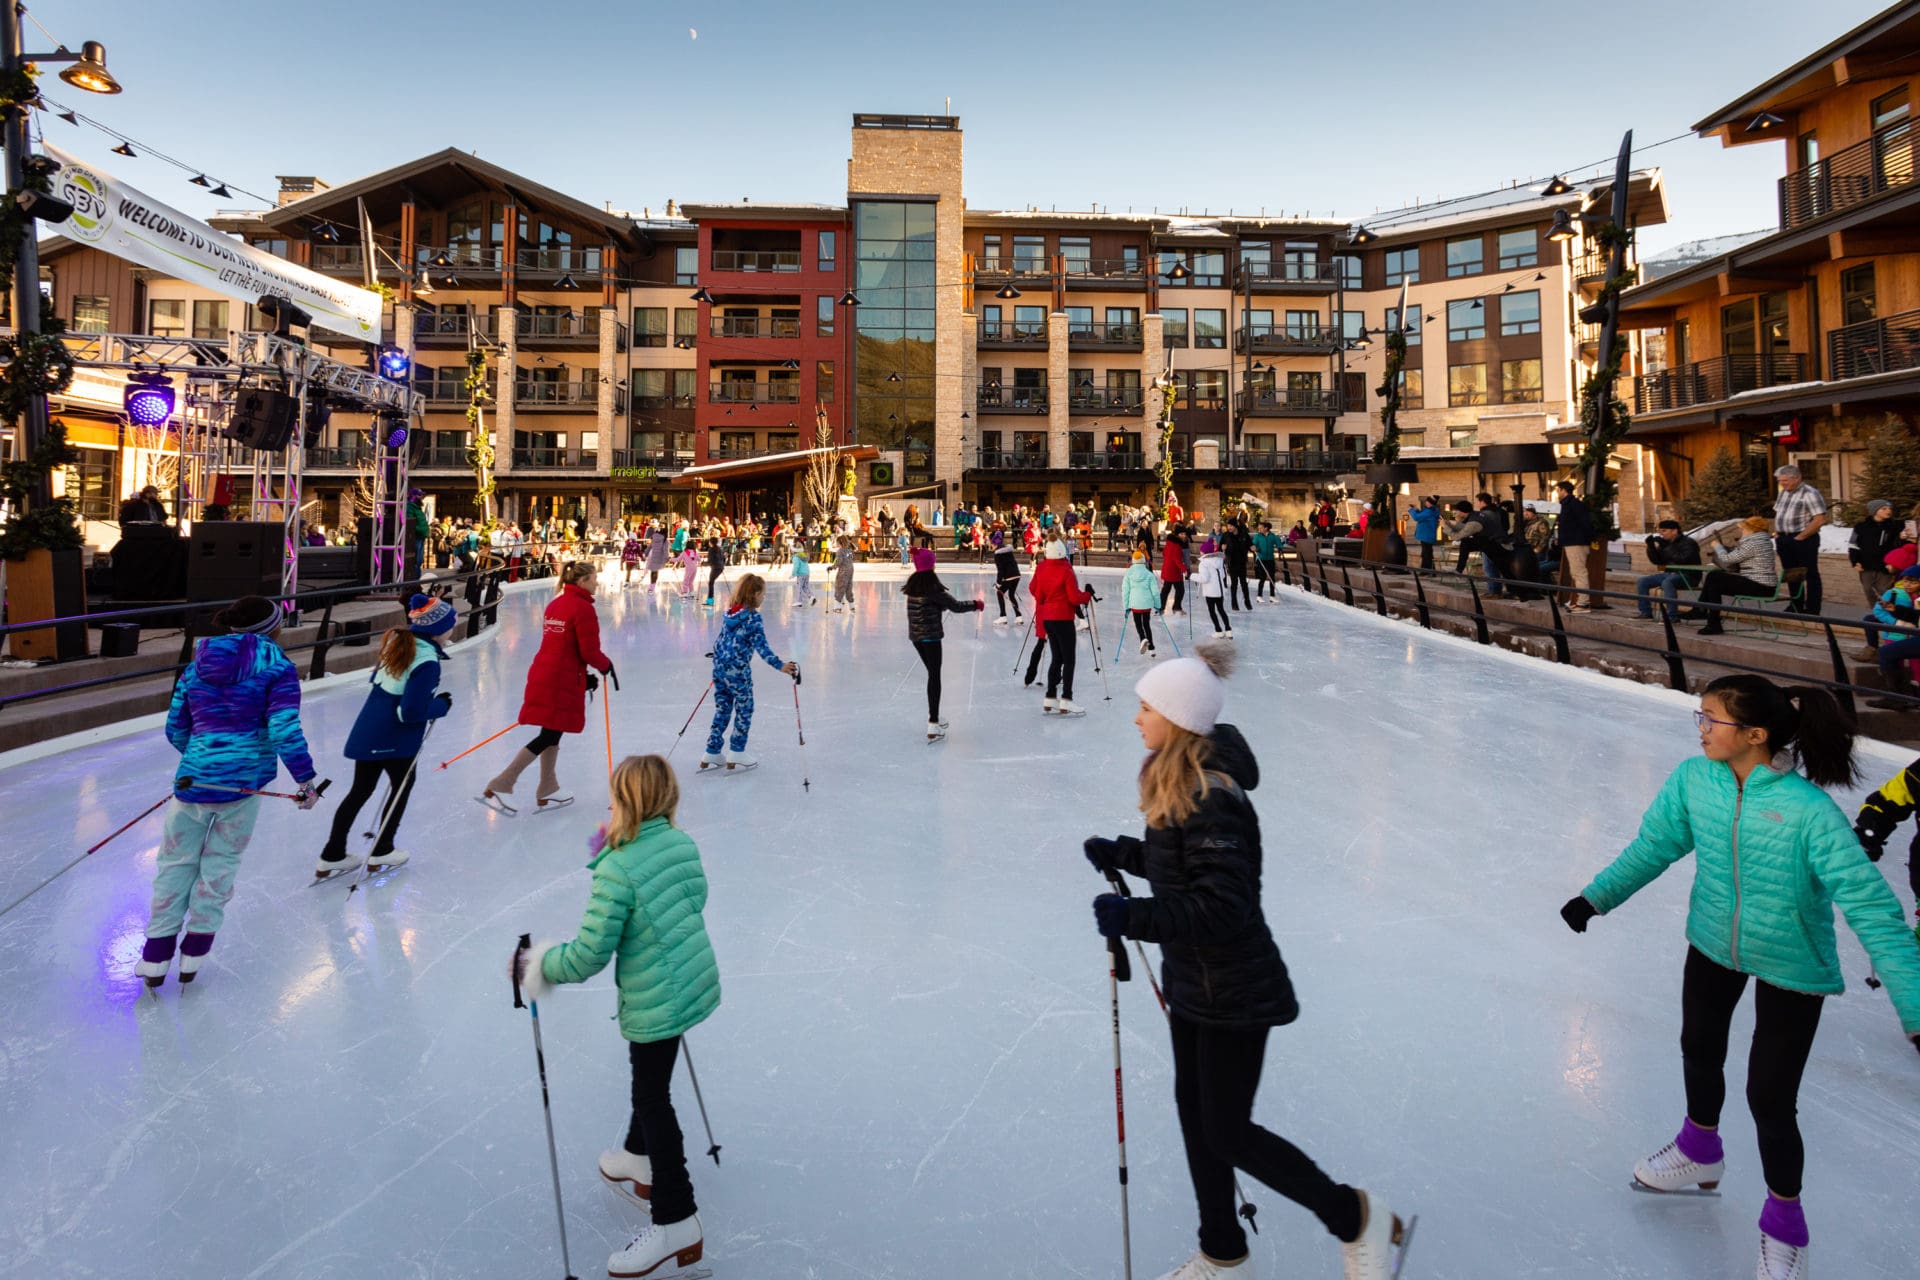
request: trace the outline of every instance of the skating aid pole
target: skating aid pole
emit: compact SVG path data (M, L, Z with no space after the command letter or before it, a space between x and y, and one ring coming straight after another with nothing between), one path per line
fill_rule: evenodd
M1028 628L1016 657L1016 661L1012 669L1015 674L1019 672L1025 649L1039 631L1039 622L1036 613L1032 626Z
M796 717L796 728L803 765L803 791L810 793L810 777L807 770L804 732L798 696L801 679L799 669L796 665L793 681L793 692Z
M178 778L175 783L176 791L190 789L196 787L247 796L257 796L288 799L297 801L303 798L300 794L224 786L208 782L197 782L192 776ZM322 781L315 787L315 796L323 796L331 782L330 778Z
M1088 611L1093 654L1097 673L1101 675L1103 687L1103 700L1111 702L1110 689L1104 668L1101 662L1097 623L1097 609L1098 599L1089 600Z
M379 822L374 829L362 833L362 838L372 838L376 831L385 832L388 817L392 811L397 796L404 794L414 775L419 759L419 752L416 752L398 787L389 786L386 802L382 807ZM439 720L428 721L423 733L422 750Z
M558 1172L557 1149L554 1137L542 1039L538 1019L537 1001L523 1000L518 978L519 956L531 949L530 934L521 934L517 948L513 972L514 1008L529 1008L550 1161L550 1167L566 1280L577 1280L571 1269L561 1188Z
M723 1147L715 1142L703 1096L698 1080L691 1054L689 1041L683 1033L681 1040L681 1050L685 1060L697 1103L710 1144L707 1154L712 1158L717 1167L720 1163L719 1153Z
M520 726L517 721L500 731L490 736L474 746L443 762L436 766L436 771L443 771L450 765L477 751Z
M1131 1280L1130 1216L1124 1116L1124 1092L1118 995L1118 983L1130 977L1127 955L1121 938L1108 938L1110 988L1114 1059L1114 1075L1118 1153L1118 1176L1120 1187L1123 1245L1124 1278Z
M674 741L670 746L666 759L670 761L671 756L690 726L692 721L710 693L713 686L711 680L709 682Z
M134 818L86 850L84 856L93 854L112 840L138 823L167 803L173 797L169 794Z
M8 904L4 909L0 909L0 918L6 915L97 851L119 835L130 829L164 805L173 797L169 794L78 856L52 875Z

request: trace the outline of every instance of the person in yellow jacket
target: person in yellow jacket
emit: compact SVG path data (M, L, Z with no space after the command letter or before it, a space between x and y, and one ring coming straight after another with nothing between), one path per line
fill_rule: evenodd
M1920 759L1919 757L1870 796L1862 805L1855 819L1854 829L1869 859L1877 863L1884 854L1887 842L1896 828L1920 807ZM1916 824L1915 833L1908 849L1908 882L1916 900L1916 941L1920 941L1920 824Z

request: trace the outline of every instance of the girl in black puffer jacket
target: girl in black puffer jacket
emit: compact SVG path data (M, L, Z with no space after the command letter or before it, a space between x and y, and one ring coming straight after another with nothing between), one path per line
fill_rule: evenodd
M1405 1227L1376 1196L1333 1181L1299 1149L1251 1120L1268 1030L1291 1023L1299 1013L1290 979L1261 910L1262 835L1248 794L1258 783L1258 766L1237 728L1219 722L1233 650L1209 641L1192 657L1155 667L1135 685L1141 704L1136 723L1149 753L1140 773L1140 806L1148 820L1144 838L1088 839L1085 852L1098 871L1126 871L1149 881L1152 897L1100 896L1093 905L1101 934L1160 943L1175 1067L1175 1099L1200 1214L1199 1252L1166 1280L1230 1278L1248 1258L1246 1235L1235 1215L1234 1170L1238 1167L1316 1214L1342 1244L1347 1280L1387 1280Z
M927 692L928 710L927 740L932 743L944 737L947 724L939 718L944 612L964 613L984 610L984 599L960 603L934 573L935 556L932 550L923 548L913 552L914 570L903 587L909 614L909 637L927 672Z

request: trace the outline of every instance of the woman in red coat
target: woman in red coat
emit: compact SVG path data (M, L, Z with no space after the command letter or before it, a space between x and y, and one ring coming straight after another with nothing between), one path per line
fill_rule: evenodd
M1072 686L1077 654L1075 625L1076 607L1094 600L1091 590L1080 588L1070 563L1066 544L1056 539L1046 542L1045 556L1029 583L1037 624L1043 629L1049 657L1048 678L1042 713L1055 712L1066 715L1085 714L1072 701Z
M519 751L507 768L488 783L479 802L510 816L518 811L508 800L521 773L537 759L541 766L535 801L541 810L571 804L573 796L562 791L557 777L557 752L562 733L579 733L584 729L586 694L600 683L590 668L606 675L618 687L612 664L600 648L598 620L594 605L595 569L589 562L567 564L560 589L544 612L542 643L529 671L517 724L536 726L541 732Z
M1160 579L1162 583L1160 602L1161 611L1165 613L1170 594L1173 601L1173 614L1182 614L1187 570L1184 534L1170 530L1163 545Z

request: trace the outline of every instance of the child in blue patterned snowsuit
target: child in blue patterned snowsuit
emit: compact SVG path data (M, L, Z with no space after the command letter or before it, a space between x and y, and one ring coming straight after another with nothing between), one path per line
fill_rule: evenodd
M764 598L765 582L759 575L749 574L741 577L713 650L712 683L715 710L701 769L724 767L728 769L750 768L757 762L745 753L754 707L751 661L756 652L770 665L790 676L798 675L796 664L782 661L769 647L758 608ZM733 726L730 754L724 758L719 754L730 719Z

